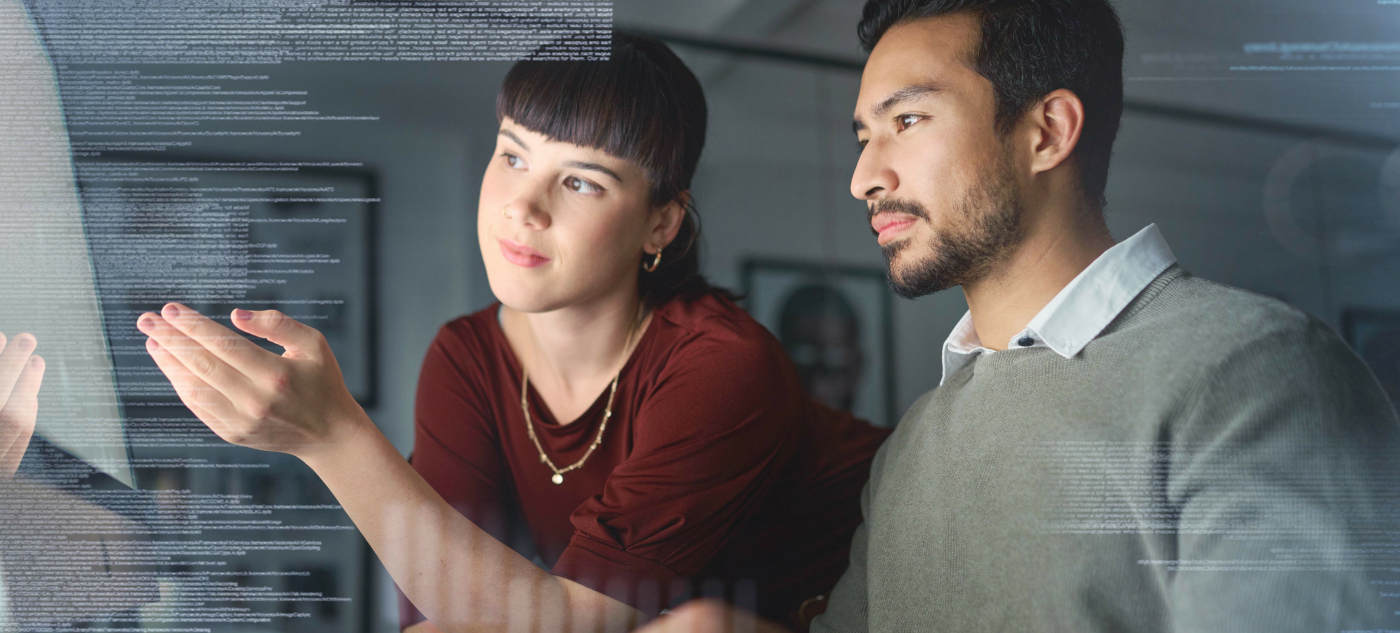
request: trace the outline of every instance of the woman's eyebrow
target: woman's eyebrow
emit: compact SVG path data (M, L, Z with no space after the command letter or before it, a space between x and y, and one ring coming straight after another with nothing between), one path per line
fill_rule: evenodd
M509 130L501 129L498 134L509 138L519 145L527 151L530 151L529 146L515 134Z
M616 172L602 165L595 163L576 161L567 161L564 166L581 169L597 171L608 175L621 184L623 180Z

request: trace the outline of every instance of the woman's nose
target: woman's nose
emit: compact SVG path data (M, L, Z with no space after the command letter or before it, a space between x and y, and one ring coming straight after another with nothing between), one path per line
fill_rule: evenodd
M538 230L549 226L550 218L543 197L537 189L529 188L520 191L511 201L507 203L503 211L505 217L509 220Z

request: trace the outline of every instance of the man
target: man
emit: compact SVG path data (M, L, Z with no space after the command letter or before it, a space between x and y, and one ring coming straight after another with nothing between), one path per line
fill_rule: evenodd
M867 202L895 291L910 298L961 285L970 309L945 342L941 385L918 400L880 451L862 499L866 522L853 539L850 565L812 631L1334 631L1400 629L1400 576L1394 551L1396 462L1400 462L1400 422L1371 374L1327 326L1281 303L1193 277L1179 266L1154 225L1115 245L1102 217L1109 156L1122 107L1122 30L1107 0L870 0L858 31L869 56L856 106L855 131L864 149L852 180L852 194ZM767 628L716 603L696 603L656 622L657 630L724 630L731 624Z

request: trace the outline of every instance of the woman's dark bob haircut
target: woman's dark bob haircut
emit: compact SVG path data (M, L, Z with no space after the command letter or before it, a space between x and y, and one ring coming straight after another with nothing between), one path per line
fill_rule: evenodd
M714 291L699 273L699 225L689 189L705 141L707 108L702 88L693 74L664 43L649 37L614 30L608 61L535 61L527 59L516 63L506 76L495 107L498 120L508 118L523 127L555 141L593 148L640 165L649 179L651 204L656 207L678 200L687 211L676 238L663 250L661 265L653 272L639 271L639 294L647 308L655 308L675 298L692 299Z

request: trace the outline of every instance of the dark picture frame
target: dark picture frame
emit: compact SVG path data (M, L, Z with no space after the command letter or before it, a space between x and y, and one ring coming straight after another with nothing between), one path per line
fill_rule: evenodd
M813 396L832 407L845 409L877 426L893 427L898 419L895 399L892 295L882 268L765 258L748 258L741 262L741 288L745 310L783 342Z

